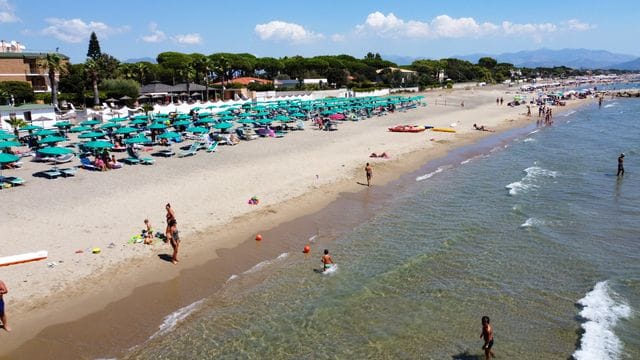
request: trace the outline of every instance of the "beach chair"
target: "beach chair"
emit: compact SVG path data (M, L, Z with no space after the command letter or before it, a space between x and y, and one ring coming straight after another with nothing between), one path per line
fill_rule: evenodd
M44 176L49 179L55 179L63 175L62 174L62 173L56 169L55 168L51 168L53 169L43 171L40 173Z
M6 183L11 185L12 186L16 186L23 185L25 182L25 180L19 177L6 177L2 176L1 178L0 176L0 183Z
M125 159L123 159L123 161L128 163L131 165L139 164L148 165L153 165L155 162L155 160L151 158L147 157L141 157L138 152L135 151L132 147L128 147L127 149L127 153L129 157Z
M75 156L75 154L71 153L70 154L66 154L57 156L54 158L54 162L57 164L67 163L72 161Z
M85 157L81 157L80 159L81 163L81 167L87 170L94 171L99 171L102 169L100 169L94 165L92 163L89 158Z
M155 155L166 157L170 157L175 155L175 152L170 148L166 149L162 149L158 151Z
M217 148L219 142L215 141L211 143L206 150L208 152L215 152Z
M188 150L184 151L181 152L178 156L182 158L183 157L195 155L198 150L201 146L201 142L197 141L193 143Z
M77 172L77 168L73 167L74 168L62 168L57 170L62 174L63 177L70 177L75 176L76 172Z

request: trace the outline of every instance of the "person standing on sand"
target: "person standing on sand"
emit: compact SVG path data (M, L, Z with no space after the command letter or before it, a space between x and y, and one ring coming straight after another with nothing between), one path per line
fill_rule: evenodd
M500 97L500 105L502 105L504 100L502 99L504 98Z
M166 222L167 224L166 228L165 233L168 233L169 231L170 226L169 223L171 220L176 220L175 215L175 213L170 204L171 203L167 203L165 207L166 211L167 211L166 216Z
M366 178L367 182L367 186L370 186L370 184L372 177L373 173L372 166L371 167L370 163L366 163L365 170Z
M171 260L174 265L178 263L178 253L180 241L179 234L177 227L177 223L175 219L171 219L168 223L168 228L166 236L170 243L173 249L172 260Z
M482 322L482 331L480 337L484 339L484 344L482 348L485 353L485 359L489 360L491 356L495 358L495 356L491 349L494 343L493 334L493 330L490 324L490 320L488 316L483 316L481 320Z
M624 176L624 164L623 166L624 160L624 158L625 156L623 152L618 158L618 168L616 177L617 176Z
M2 325L5 331L9 332L12 330L11 329L8 325L6 316L5 311L5 306L3 296L8 293L8 290L5 284L1 279L0 282L0 321L2 321Z

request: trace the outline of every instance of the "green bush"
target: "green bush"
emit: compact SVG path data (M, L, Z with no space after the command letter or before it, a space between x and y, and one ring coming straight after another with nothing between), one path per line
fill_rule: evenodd
M104 92L107 97L112 97L118 99L124 96L128 96L132 98L132 101L134 101L138 98L139 94L140 86L137 81L129 79L108 79L101 82L100 90Z
M16 106L22 103L30 103L34 102L35 98L33 90L30 83L22 81L5 81L0 83L0 94L2 103L5 104L11 99L11 95L13 95Z
M35 94L35 100L39 100L43 102L45 104L51 104L52 100L52 97L50 92L46 92L48 93L39 93Z
M275 89L273 84L271 83L267 84L263 84L256 82L248 84L247 89L253 91L270 91Z

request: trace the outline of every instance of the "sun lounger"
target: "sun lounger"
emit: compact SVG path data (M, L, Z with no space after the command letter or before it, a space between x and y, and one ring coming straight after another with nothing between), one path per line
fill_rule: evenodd
M177 156L182 157L191 156L196 154L197 150L201 147L201 143L198 141L196 142L194 142L188 150L184 151L183 151Z
M132 148L130 147L126 149L129 156L129 157L123 160L123 161L128 163L131 165L140 164L147 165L151 165L155 163L155 160L151 158L147 157L142 157Z
M77 172L77 168L62 168L57 170L65 177L70 177L75 176L76 172Z
M66 163L72 161L75 156L75 154L71 153L70 154L66 154L57 156L54 158L54 162L57 164Z
M170 148L168 149L164 149L160 150L153 155L156 155L166 157L170 157L175 155L175 152Z
M25 182L25 180L21 178L17 177L6 177L2 176L1 178L0 176L0 182L5 183L7 183L13 186L23 185Z
M96 171L100 171L101 169L91 163L90 159L85 157L81 157L83 158L80 158L81 163L81 167L87 170Z
M41 172L42 174L43 175L49 179L54 179L58 177L62 176L62 173L59 171L55 169L52 169L44 171Z
M206 151L209 152L215 152L217 148L218 144L218 142L217 141L213 141L209 146Z

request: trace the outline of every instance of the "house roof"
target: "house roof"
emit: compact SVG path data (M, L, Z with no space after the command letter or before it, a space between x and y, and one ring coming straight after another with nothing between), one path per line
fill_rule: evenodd
M45 57L49 53L43 52L0 52L0 59L32 59ZM64 60L69 60L69 57L63 54L59 53L57 54Z

